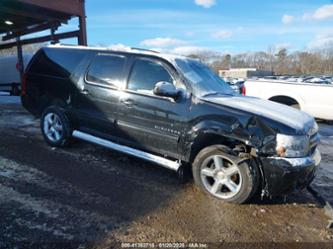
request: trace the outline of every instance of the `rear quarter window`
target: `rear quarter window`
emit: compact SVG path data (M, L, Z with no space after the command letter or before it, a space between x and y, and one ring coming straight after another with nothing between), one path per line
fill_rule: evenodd
M77 50L63 49L55 49L45 48L38 52L38 54L33 62L30 67L30 73L38 74L57 77L63 78L67 78L71 76L86 54L84 51Z

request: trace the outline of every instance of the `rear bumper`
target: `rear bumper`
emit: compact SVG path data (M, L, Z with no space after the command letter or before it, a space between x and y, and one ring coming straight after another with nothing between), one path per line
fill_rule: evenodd
M320 163L321 159L320 152L316 149L312 156L301 158L287 158L275 157L261 158L262 164L267 185L269 194L270 196L287 194L297 189L302 189L308 186L313 180L315 176L316 168Z

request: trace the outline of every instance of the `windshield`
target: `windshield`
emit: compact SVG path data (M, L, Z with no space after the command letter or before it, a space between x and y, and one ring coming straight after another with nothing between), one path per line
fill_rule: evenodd
M195 95L200 96L216 95L220 94L225 95L232 95L235 93L230 86L224 81L209 69L209 67L198 61L189 59L176 59L176 64L183 74L185 78L189 81L191 85Z

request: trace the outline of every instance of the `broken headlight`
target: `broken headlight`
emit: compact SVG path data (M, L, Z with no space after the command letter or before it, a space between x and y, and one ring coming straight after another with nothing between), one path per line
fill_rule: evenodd
M309 145L310 141L308 136L290 136L281 134L277 134L276 141L276 152L278 156L282 157L295 158L304 157L308 155L309 149Z

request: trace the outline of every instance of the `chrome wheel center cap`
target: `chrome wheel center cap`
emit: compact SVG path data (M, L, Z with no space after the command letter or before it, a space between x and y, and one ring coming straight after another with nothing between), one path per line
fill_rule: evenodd
M217 178L221 180L225 179L225 174L221 171L217 173Z

